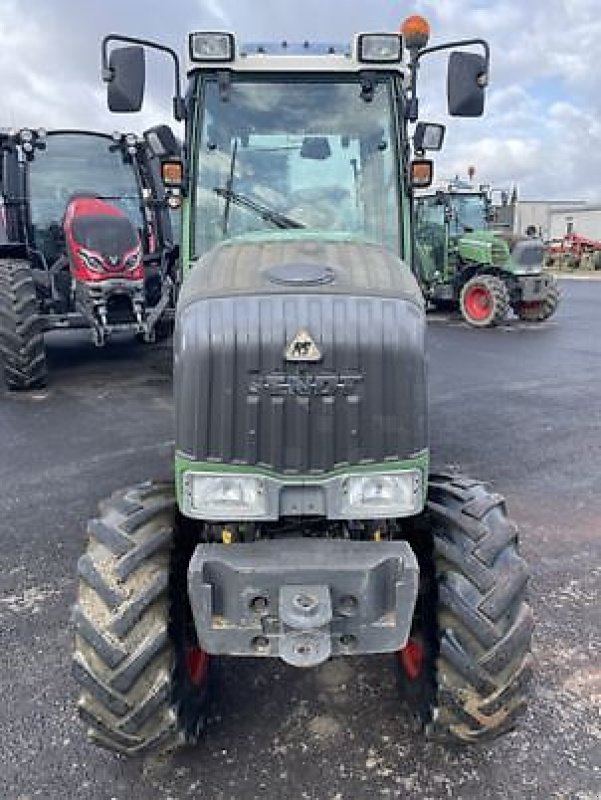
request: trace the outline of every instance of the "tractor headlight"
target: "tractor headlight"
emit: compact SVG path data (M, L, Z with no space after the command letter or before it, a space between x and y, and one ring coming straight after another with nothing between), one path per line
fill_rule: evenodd
M90 253L83 249L80 249L79 254L83 261L86 266L93 271L98 272L104 272L105 268L102 259Z
M397 63L401 61L402 55L402 38L397 34L363 34L358 37L358 61L366 63Z
M235 56L235 40L233 34L224 32L196 32L189 35L189 48L190 60L194 62L226 62L233 61Z
M124 262L124 266L125 270L132 270L136 268L139 264L140 260L140 251L136 250L125 258Z
M344 483L342 513L348 518L394 518L420 513L422 506L422 476L420 470L409 470L391 473L349 476Z
M264 517L267 511L266 498L262 479L257 477L240 475L209 475L191 472L186 472L183 481L183 510L186 515L209 520L243 520Z

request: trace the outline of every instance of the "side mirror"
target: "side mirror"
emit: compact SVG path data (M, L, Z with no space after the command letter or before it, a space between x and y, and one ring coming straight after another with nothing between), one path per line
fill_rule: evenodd
M109 74L107 90L107 97L109 110L118 113L138 112L141 108L144 94L145 82L145 62L144 49L139 46L128 46L115 49L111 52L109 62Z
M444 125L431 123L419 122L416 126L414 134L414 148L416 152L423 152L427 150L439 151L442 147L446 130Z
M452 52L449 57L447 86L448 102L448 108L450 116L469 117L477 117L482 115L484 108L485 89L487 81L486 59L481 55L475 53L459 52Z
M422 189L427 188L431 185L433 178L433 173L434 169L432 160L426 159L415 159L411 162L410 169L410 180L411 186L415 189Z
M181 147L177 140L173 131L169 125L158 125L145 131L143 135L147 145L154 156L160 159L179 158L181 154Z

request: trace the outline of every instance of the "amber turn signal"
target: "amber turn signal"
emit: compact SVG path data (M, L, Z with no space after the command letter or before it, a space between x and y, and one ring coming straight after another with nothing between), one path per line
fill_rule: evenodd
M183 182L183 165L181 161L177 160L167 160L162 162L161 167L161 175L163 183L166 187L174 187L181 186Z
M416 159L411 162L410 172L411 184L414 188L427 188L431 185L433 178L433 161L428 159Z
M430 26L427 20L423 17L419 15L412 15L405 19L401 27L401 32L403 36L406 47L410 50L419 50L425 47L429 41L430 33Z

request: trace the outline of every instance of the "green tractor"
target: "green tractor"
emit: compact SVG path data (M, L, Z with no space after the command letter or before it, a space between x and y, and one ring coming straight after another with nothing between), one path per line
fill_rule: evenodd
M176 64L175 112L186 124L185 160L163 159L164 183L182 198L182 284L177 303L174 342L175 461L173 481L124 488L105 501L88 527L88 546L78 563L79 591L74 612L74 676L80 687L79 712L93 742L121 753L140 754L196 741L203 730L219 657L278 658L295 667L312 668L332 658L387 652L397 663L402 689L429 737L448 742L484 742L512 728L526 704L532 614L524 598L528 575L503 498L478 481L454 473L429 473L424 301L413 271L412 186L429 183L432 161L410 158L410 125L417 120L417 63L429 52L466 45L483 47L484 54L456 50L450 54L448 73L450 114L472 117L482 114L489 52L483 39L427 48L427 23L414 17L401 34L359 34L351 46L294 44L241 46L232 33L196 32L189 37L189 86L184 102L179 85L179 61L174 50L112 34L103 42L103 70L112 111L131 112L142 106L145 48L160 47Z
M543 322L555 313L560 297L556 279L551 275L543 272L544 252L543 242L539 238L510 236L489 230L490 202L486 190L474 188L457 180L436 191L428 190L418 193L415 209L417 246L416 255L420 279L427 300L438 309L458 309L467 323L478 328L502 324L511 309L522 321Z

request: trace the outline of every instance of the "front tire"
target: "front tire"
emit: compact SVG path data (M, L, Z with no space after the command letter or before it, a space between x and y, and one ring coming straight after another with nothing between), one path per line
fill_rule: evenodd
M548 288L547 294L542 300L534 303L526 304L521 304L518 308L517 312L520 319L527 322L541 322L546 320L552 316L556 311L561 298L560 292L555 278Z
M532 672L530 649L534 617L524 598L529 571L517 550L517 527L507 518L503 498L487 490L483 483L452 475L431 476L428 502L424 521L430 530L417 531L412 542L420 563L420 592L410 641L399 657L402 690L429 738L448 743L470 743L490 740L512 729L526 706L526 688Z
M31 268L26 260L1 260L0 265L0 354L3 362L5 379L9 390L25 390L45 386L47 374L42 320L39 313L36 289Z
M78 564L79 587L77 603L72 611L75 634L73 673L80 689L78 709L90 739L98 745L126 755L169 751L186 742L194 743L204 726L209 693L208 656L190 645L189 619L185 579L188 554L178 547L175 526L176 508L172 485L145 484L115 494L101 505L99 517L88 524L89 544Z
M507 316L510 308L510 296L506 285L503 280L493 275L477 275L468 280L461 289L459 304L461 313L465 321L473 327L491 327L501 324Z

